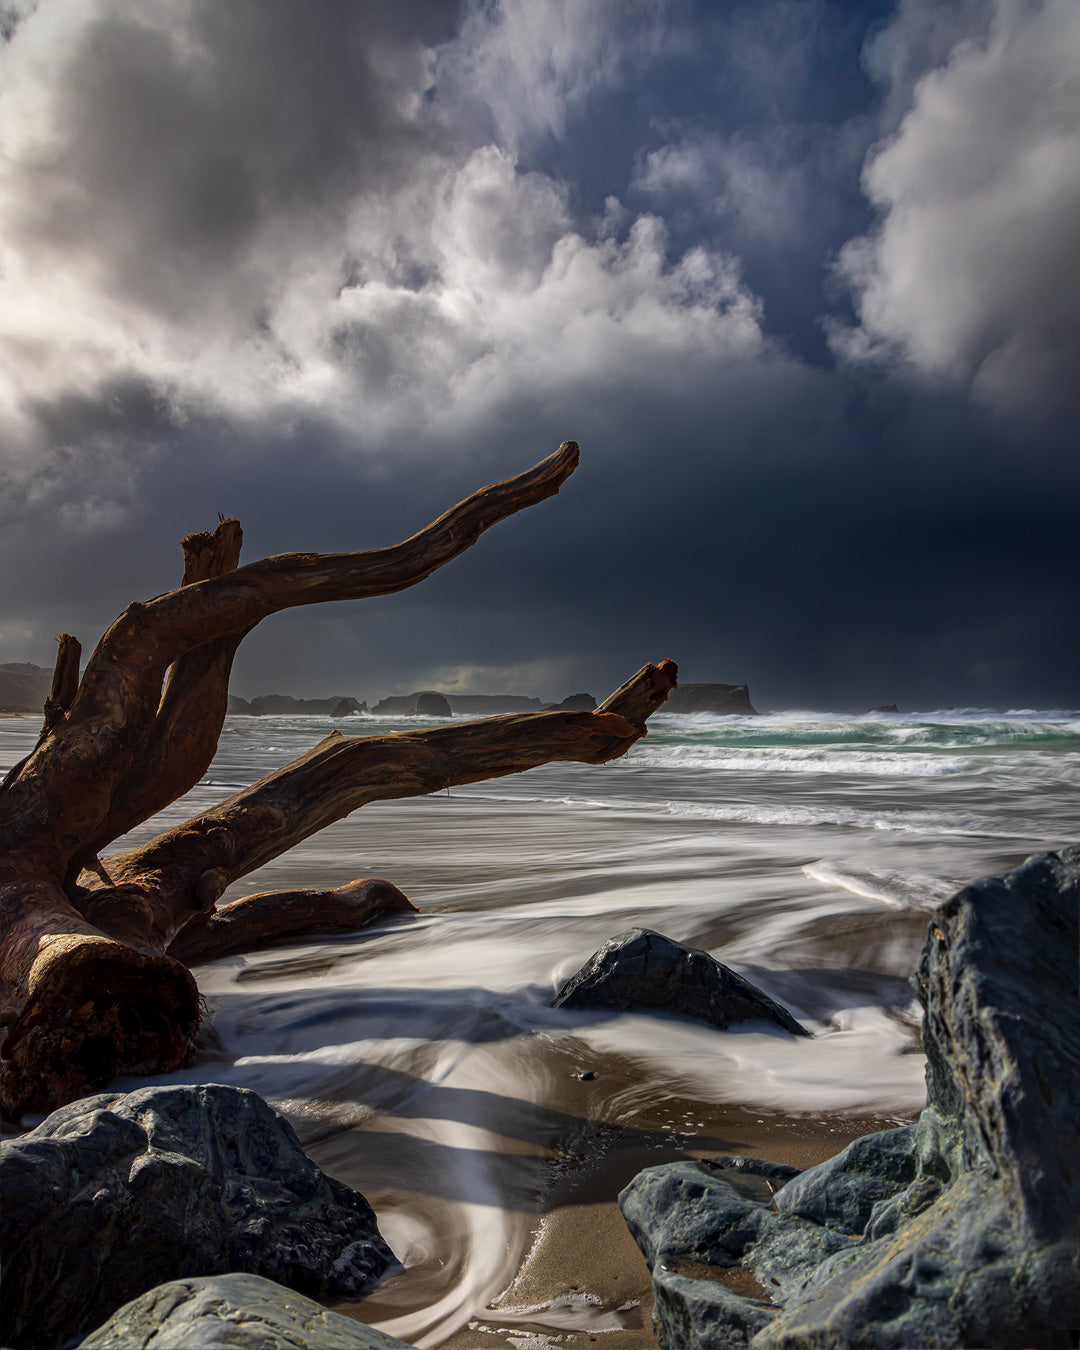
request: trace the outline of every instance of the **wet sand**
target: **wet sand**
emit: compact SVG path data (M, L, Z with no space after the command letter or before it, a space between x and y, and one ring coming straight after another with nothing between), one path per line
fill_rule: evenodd
M833 1155L855 1138L915 1117L846 1114L821 1117L771 1112L671 1096L640 1104L632 1122L612 1122L612 1106L634 1091L636 1068L632 1060L591 1055L586 1046L551 1045L547 1061L564 1090L547 1101L549 1111L565 1116L563 1145L544 1128L531 1140L502 1141L520 1167L523 1153L535 1160L537 1185L533 1197L521 1197L517 1238L521 1260L504 1286L478 1305L463 1326L442 1339L418 1335L417 1344L449 1350L482 1350L486 1347L544 1350L600 1343L609 1350L653 1350L651 1275L618 1210L618 1192L643 1168L677 1160L727 1153L764 1157L805 1168ZM394 1323L432 1304L462 1280L463 1271L454 1258L452 1232L363 1303L337 1309L403 1335ZM380 1141L373 1155L366 1146L364 1127L308 1147L313 1156L332 1174L349 1158L343 1179L361 1188L380 1215L404 1203L424 1209L432 1197L379 1184L377 1175L392 1167L391 1122L381 1119L370 1124Z

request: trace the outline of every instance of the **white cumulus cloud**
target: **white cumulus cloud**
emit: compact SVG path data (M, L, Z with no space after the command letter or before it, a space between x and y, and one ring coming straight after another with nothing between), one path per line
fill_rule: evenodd
M1056 398L1080 378L1080 6L1073 0L997 0L988 28L954 43L946 60L915 84L912 106L894 134L869 157L864 173L864 188L880 215L876 230L844 246L838 267L855 294L859 326L837 335L838 346L850 356L891 360L898 356L922 375L963 382L989 404L1021 410Z

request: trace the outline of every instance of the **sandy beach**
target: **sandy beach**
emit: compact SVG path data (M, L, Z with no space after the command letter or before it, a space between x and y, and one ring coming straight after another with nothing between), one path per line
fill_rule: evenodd
M642 1168L687 1158L707 1158L719 1152L764 1157L804 1168L835 1154L858 1135L890 1127L898 1118L850 1115L828 1119L731 1108L685 1098L668 1100L659 1111L644 1111L633 1128L583 1127L582 1151L572 1158L545 1156L550 1187L541 1213L532 1220L522 1262L507 1288L442 1344L446 1350L479 1350L486 1345L531 1350L601 1343L612 1350L656 1350L651 1321L652 1299L649 1271L615 1203L619 1192ZM580 1084L567 1065L567 1094L551 1106L586 1122L616 1085L634 1082L635 1066L612 1056L587 1061L596 1083ZM411 1297L438 1293L438 1272L413 1269L349 1311L362 1320L380 1322L409 1314ZM379 1204L377 1179L364 1177L373 1203ZM693 1121L693 1132L680 1135L673 1123ZM753 1279L738 1269L732 1272L732 1281ZM767 1291L734 1286L761 1297ZM357 1157L362 1154L362 1140L356 1140ZM574 1069L586 1060L573 1056Z

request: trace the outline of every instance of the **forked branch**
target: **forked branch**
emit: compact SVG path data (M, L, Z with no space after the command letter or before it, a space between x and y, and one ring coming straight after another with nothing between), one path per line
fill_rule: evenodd
M132 604L112 625L92 655L67 716L51 729L6 787L0 826L0 851L35 849L44 865L66 877L68 884L109 840L111 830L135 818L146 818L137 797L125 790L125 803L113 813L113 799L153 735L166 669L192 649L242 636L269 614L294 606L387 594L411 586L466 550L493 524L556 493L578 463L578 446L566 441L555 454L521 475L479 490L406 541L389 548L349 554L285 554L191 583L143 604Z

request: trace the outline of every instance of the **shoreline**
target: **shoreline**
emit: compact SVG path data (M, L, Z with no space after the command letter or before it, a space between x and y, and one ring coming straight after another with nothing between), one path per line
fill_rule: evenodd
M634 1086L640 1076L633 1060L610 1053L591 1053L585 1046L554 1043L546 1051L554 1082L564 1086L544 1099L546 1109L565 1115L570 1138L487 1136L488 1148L537 1160L538 1184L532 1197L520 1198L511 1235L519 1243L517 1255L501 1280L483 1290L455 1327L421 1326L426 1311L460 1285L464 1273L456 1264L453 1232L436 1244L365 1300L334 1309L425 1348L471 1350L489 1346L534 1350L599 1343L613 1350L654 1350L651 1274L617 1206L618 1193L645 1167L727 1153L766 1158L806 1168L835 1155L855 1138L916 1119L921 1108L900 1113L798 1113L677 1096L643 1102L631 1120L605 1120L604 1105ZM431 1196L386 1182L386 1170L393 1167L393 1122L380 1116L332 1138L305 1143L305 1149L324 1170L362 1191L392 1233L395 1210L412 1205L427 1213ZM376 1135L374 1151L365 1149L364 1134ZM582 1082L579 1072L596 1074Z

